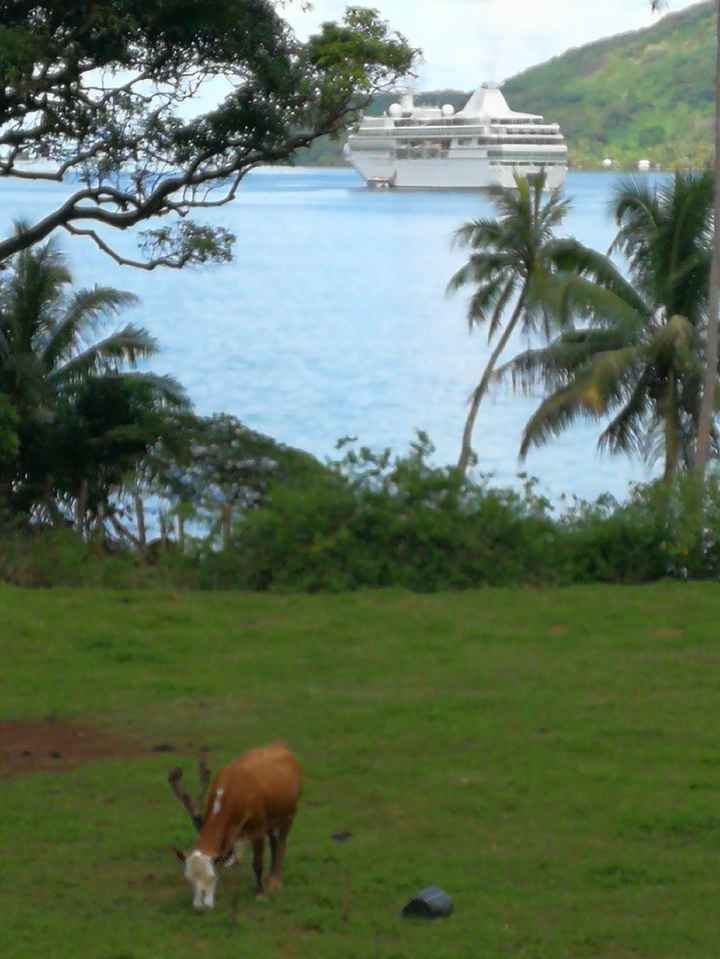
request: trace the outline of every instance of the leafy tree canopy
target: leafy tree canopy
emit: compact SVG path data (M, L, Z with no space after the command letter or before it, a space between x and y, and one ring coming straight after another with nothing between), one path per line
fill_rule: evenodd
M120 263L150 268L229 259L232 234L193 223L187 216L193 210L232 201L242 176L258 164L285 161L320 135L337 133L373 93L391 86L410 69L415 51L372 10L351 6L340 23L327 23L304 44L297 39L281 15L279 0L30 0L5 0L0 6L0 176L73 182L78 188L57 210L15 235L0 240L0 261L42 240L58 228L88 237ZM141 238L142 258L131 260L113 249L105 228L126 229L168 215L174 225L146 232ZM196 95L210 80L229 80L230 92L221 104L206 112L192 114ZM24 167L22 159L44 159L47 171Z

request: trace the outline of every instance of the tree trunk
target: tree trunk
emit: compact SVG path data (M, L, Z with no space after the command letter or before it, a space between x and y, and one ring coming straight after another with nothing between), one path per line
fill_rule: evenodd
M105 506L104 502L100 501L97 506L96 525L95 529L96 537L100 543L105 541Z
M185 542L184 519L182 515L179 512L177 515L177 535L179 548L182 553L184 550Z
M511 335L515 328L524 308L527 290L527 283L521 291L515 310L487 364L480 382L473 392L470 408L466 420L463 434L461 450L458 462L457 468L461 475L465 477L472 451L471 440L480 403L487 390L491 376L494 371L498 358L504 349Z
M232 511L232 506L228 503L223 503L221 509L222 539L223 550L228 549L230 544Z
M76 518L75 516L76 529L80 536L84 538L88 495L88 482L85 477L81 482L80 489L76 501Z
M664 413L665 453L665 463L663 481L668 486L672 483L678 463L680 447L679 440L680 426L678 420L677 405L677 389L674 375L671 374L669 378Z
M166 514L160 511L159 517L161 546L164 552L167 548L168 544L168 523Z
M144 509L144 504L141 495L136 490L133 495L133 500L136 518L137 530L137 535L140 551L144 555L146 550L147 540L146 527Z
M716 1L715 122L714 179L714 236L709 298L709 309L705 348L705 370L702 401L699 418L695 463L698 478L703 484L708 455L714 412L718 373L718 316L720 276L720 0Z

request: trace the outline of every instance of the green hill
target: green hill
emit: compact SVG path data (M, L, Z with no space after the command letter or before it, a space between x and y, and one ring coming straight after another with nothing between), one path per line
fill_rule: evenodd
M575 49L513 77L504 84L503 91L513 109L544 114L550 120L559 122L568 140L572 165L597 165L607 155L624 164L632 164L642 156L667 167L690 164L700 167L709 161L712 151L714 47L713 4L705 2L666 16L649 28L616 36ZM341 143L322 140L297 159L299 163L341 164ZM463 104L470 92L446 90L420 94L417 102ZM398 95L378 97L368 112L378 116Z
M515 109L539 113L559 122L569 142L572 163L599 162L606 155L627 163L643 156L666 165L687 164L704 165L712 153L714 42L713 8L711 3L702 3L666 17L650 28L617 36L568 51L561 56L519 74L504 85L503 91Z

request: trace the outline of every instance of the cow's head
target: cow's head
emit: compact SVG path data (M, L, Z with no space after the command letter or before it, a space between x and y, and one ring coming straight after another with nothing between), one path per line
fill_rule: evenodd
M184 864L184 871L185 877L192 886L193 894L193 905L196 910L210 909L214 908L217 877L215 869L215 862L212 857L197 850L193 851L187 855L176 849L177 856Z

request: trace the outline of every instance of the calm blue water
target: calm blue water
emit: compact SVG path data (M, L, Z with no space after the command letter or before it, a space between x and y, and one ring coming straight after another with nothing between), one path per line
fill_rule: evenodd
M146 272L118 266L87 241L60 236L79 285L106 284L135 292L143 303L122 318L145 325L161 342L162 354L152 367L180 378L201 413L231 412L251 427L324 458L333 456L336 438L350 433L371 447L405 450L419 427L431 434L438 464L456 461L468 395L483 369L489 351L483 332L467 333L464 294L448 299L444 292L448 278L463 261L463 252L451 248L452 231L465 220L490 213L489 203L475 193L406 193L367 191L353 170L257 170L247 177L235 203L205 217L237 233L236 257L231 265L191 270ZM543 449L531 452L524 468L541 481L541 489L555 500L564 492L592 498L607 490L622 498L630 481L649 479L648 469L637 461L598 455L595 448L599 427L577 427ZM517 451L522 427L538 401L501 388L480 408L475 443L482 472L491 472L502 483L517 483ZM578 173L569 175L565 189L574 204L566 232L599 249L606 249L614 233L606 209L615 173ZM68 191L59 185L0 182L3 229L16 217L33 220L58 204ZM107 234L113 244L133 256L136 250L132 236ZM527 346L520 338L509 346L508 356Z

